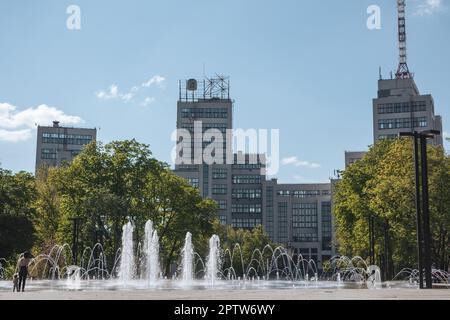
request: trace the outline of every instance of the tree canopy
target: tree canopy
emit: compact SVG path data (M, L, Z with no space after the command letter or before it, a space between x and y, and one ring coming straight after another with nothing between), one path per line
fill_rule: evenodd
M380 141L372 147L363 159L349 166L343 174L342 180L337 183L334 195L334 213L336 221L339 250L341 254L352 256L361 256L365 258L369 256L369 220L371 216L374 220L375 238L375 253L379 258L388 252L386 259L386 266L393 269L391 275L405 267L417 267L417 246L414 167L412 142L408 139L399 139L392 141ZM449 264L450 226L450 158L441 147L428 146L429 173L430 214L432 237L432 259L436 268L447 269Z
M159 235L162 249L161 255L166 269L177 258L187 230L194 234L209 233L212 229L212 222L215 217L216 203L211 200L202 199L198 191L189 185L187 181L175 175L166 164L153 158L148 146L134 141L117 141L104 145L93 141L76 157L72 163L60 168L43 169L38 173L37 180L38 200L35 206L39 214L36 221L39 238L49 246L55 243L71 243L72 235L72 217L81 218L80 247L91 247L98 242L102 244L108 257L113 257L121 244L122 226L131 220L135 226L135 237L138 241L142 240L145 222L151 219Z

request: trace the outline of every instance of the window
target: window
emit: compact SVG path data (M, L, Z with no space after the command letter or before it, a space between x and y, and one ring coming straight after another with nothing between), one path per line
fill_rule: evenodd
M287 202L279 202L278 205L278 241L286 244L288 241L288 233L287 212Z
M402 113L415 112L421 112L426 111L426 101L416 101L412 102L394 103L382 104L378 105L378 114Z
M322 250L331 250L332 231L331 210L331 202L322 202L322 215L321 213L322 219Z
M294 203L292 208L293 222L293 228L317 228L318 224L317 217L317 203Z
M294 229L293 232L293 238L294 242L318 242L318 238L317 233L313 233L309 232L305 233L301 232L300 229Z
M213 179L217 180L218 179L227 179L227 169L214 169L213 172Z
M198 172L198 166L194 165L178 165L176 169L176 171L183 172Z
M274 235L274 228L273 223L274 225L273 206L273 187L267 187L266 192L266 232L267 232L271 239L273 239Z
M311 197L320 196L321 192L320 190L297 190L293 192L293 196L297 198L302 198Z
M233 204L232 207L232 213L237 213L241 214L250 213L261 213L262 211L261 204Z
M226 195L227 193L227 185L225 184L214 184L213 187L212 191L213 195Z
M228 125L223 123L203 123L202 125L202 129L203 133L211 129L216 129L220 131L221 133L225 134L228 127ZM191 133L195 132L194 131L194 124L192 123L185 123L181 124L181 129L183 129L187 130ZM208 145L210 143L209 141Z
M208 184L209 176L209 166L205 165L203 165L203 197L208 197L209 191L209 182Z
M289 197L290 195L290 191L288 190L279 190L278 192L277 190L277 195L283 197Z
M58 133L51 133L46 132L42 133L42 143L51 144L57 144L80 145L84 145L88 144L93 140L93 136L91 135L70 134Z
M226 225L227 223L227 216L225 215L221 215L219 216L220 222L222 225Z
M188 182L191 186L195 188L199 188L199 179L197 178L187 178Z
M41 150L41 158L44 159L55 159L57 158L57 154L56 149L52 149L44 148L42 149Z
M233 189L232 193L232 197L235 199L260 199L261 197L261 189Z
M426 127L427 125L427 121L426 117L417 117L412 119L410 118L406 118L384 119L380 119L378 122L378 127L380 130L389 129L412 128L410 127Z
M388 134L384 135L379 135L378 138L380 140L392 140L397 138L399 136L396 134Z
M72 157L74 157L78 156L81 152L81 150L71 150L70 152Z
M261 175L233 175L232 182L233 180L233 184L260 184L261 182Z
M218 206L219 206L219 210L227 210L227 200L217 200Z
M261 219L237 219L233 218L232 221L232 226L233 228L250 229L254 228L262 224L262 223Z
M265 167L263 164L259 163L251 163L253 164L247 163L243 163L241 164L235 163L232 165L233 169L253 170L256 169L254 170L260 169ZM237 161L236 159L235 161Z
M228 112L227 108L183 108L181 112L182 119L183 118L227 118L228 116Z

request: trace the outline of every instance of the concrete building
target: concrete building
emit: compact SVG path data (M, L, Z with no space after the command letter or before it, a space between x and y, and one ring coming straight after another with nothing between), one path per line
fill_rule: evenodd
M411 131L438 130L442 133L442 121L441 117L435 114L434 101L432 95L421 95L413 78L406 79L378 80L378 94L377 98L373 99L373 126L374 142L384 139L394 139L398 136L399 132ZM429 141L434 145L443 146L443 141L442 134Z
M273 241L284 245L295 253L300 254L304 257L308 257L317 262L320 268L322 262L328 260L336 254L334 242L334 220L331 213L332 204L331 201L331 183L311 184L279 184L276 179L264 182L263 187L263 200L264 208L263 223L266 230Z
M59 121L54 121L52 126L38 126L37 133L36 166L36 172L42 165L51 166L59 166L66 162L70 162L81 152L82 148L93 140L96 140L96 129L66 127L60 126Z
M367 153L367 151L345 151L345 168L347 168L352 164L363 158Z
M196 127L203 133L210 129L217 129L224 135L222 152L225 160L207 164L200 156L211 141L197 136L190 140L178 132L178 144L184 151L178 153L174 173L188 180L190 184L198 188L203 197L215 200L218 204L220 222L237 228L250 229L262 225L274 243L281 244L293 252L314 259L321 268L321 262L330 258L335 254L333 224L331 214L331 184L278 184L277 180L266 181L266 155L236 153L232 154L232 136L226 134L227 130L233 129L233 102L230 98L228 80L223 78L202 81L190 80L180 83L180 93L177 108L177 129L184 129L193 136ZM183 154L188 148L192 151L190 155Z

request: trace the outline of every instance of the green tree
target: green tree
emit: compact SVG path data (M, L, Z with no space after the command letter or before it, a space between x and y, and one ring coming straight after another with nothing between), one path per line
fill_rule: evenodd
M26 172L19 172L14 175L11 171L0 168L0 214L5 214L17 216L25 216L31 219L34 215L34 211L32 207L32 204L35 198L34 176Z
M35 211L32 205L35 199L35 183L34 178L31 174L24 172L19 172L15 174L8 170L0 169L0 258L11 258L18 253L31 249L34 241L34 229L32 224L32 220L35 215Z
M336 218L338 240L340 252L346 255L367 257L369 253L369 235L368 216L374 217L375 223L375 250L377 256L382 256L387 252L385 268L389 269L391 275L405 267L416 267L417 260L415 197L413 152L411 140L407 139L400 139L393 141L382 141L373 146L363 159L351 165L345 172L341 181L337 183L334 201L334 214ZM449 263L448 248L450 244L449 232L450 228L450 206L448 194L450 194L450 159L440 147L428 146L429 168L430 206L431 221L433 261L438 268L446 269Z
M267 261L271 262L272 258L272 251L265 247L270 246L273 250L276 245L272 241L261 225L251 230L245 229L235 229L228 225L227 226L221 225L217 219L214 223L214 233L219 236L222 248L224 252L222 264L224 269L228 269L232 266L236 275L241 277L248 274L253 275L260 274L262 270L266 271ZM264 261L264 265L260 264Z
M203 200L198 191L189 185L186 180L175 175L166 164L154 159L147 145L131 140L129 141L117 141L104 145L94 142L90 144L76 157L72 163L60 168L51 169L40 175L38 184L39 198L36 205L38 212L42 213L37 224L41 241L52 239L59 243L72 243L72 217L81 217L80 248L92 247L96 242L102 243L110 264L121 244L122 226L130 220L135 226L135 242L142 241L145 222L151 219L160 237L161 247L161 255L166 272L178 258L187 230L194 234L210 234L217 204L211 200ZM51 228L43 230L50 219L52 223ZM53 236L46 233L55 233Z

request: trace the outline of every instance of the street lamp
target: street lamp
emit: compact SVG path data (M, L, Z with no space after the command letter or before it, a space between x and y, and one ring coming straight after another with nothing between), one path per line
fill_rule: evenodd
M77 265L78 247L78 246L79 226L82 219L81 217L75 217L68 219L71 220L73 222L73 226L72 245L72 261L73 265Z
M420 132L415 131L411 132L399 132L400 137L414 137L414 152L415 174L416 204L416 213L418 252L419 278L420 288L424 289L423 280L423 268L425 268L425 274L426 288L431 289L432 287L431 262L431 248L430 250L431 240L429 209L428 176L427 139L433 139L436 135L440 135L440 131L434 130L428 130ZM420 180L422 180L422 198L421 200L420 187ZM419 163L419 140L421 149L420 154L421 158Z

